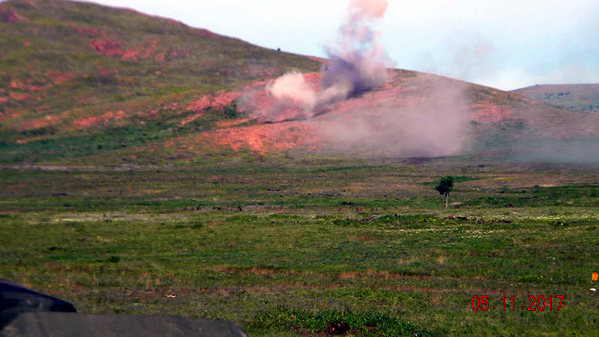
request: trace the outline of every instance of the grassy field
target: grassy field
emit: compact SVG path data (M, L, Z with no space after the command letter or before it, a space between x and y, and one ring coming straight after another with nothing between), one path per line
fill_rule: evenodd
M72 302L80 312L186 316L234 320L254 336L313 336L347 327L351 335L425 336L452 335L516 336L521 335L595 335L599 317L597 294L588 290L596 286L590 273L599 271L599 191L597 167L529 164L506 164L462 158L411 159L364 162L353 160L309 160L290 162L275 158L260 161L166 167L93 168L83 167L4 169L0 177L0 276ZM443 197L434 190L435 183L446 174L456 178L456 189L451 195L451 207L445 210ZM472 296L488 296L489 310L472 311ZM546 298L545 307L528 296Z
M0 6L0 276L73 303L80 312L186 316L234 320L253 336L316 336L346 330L349 335L427 336L595 335L599 320L598 304L591 273L598 272L599 174L596 166L508 164L505 159L595 162L597 116L590 103L593 91L585 86L556 97L583 103L592 113L570 112L491 88L443 79L443 86L463 86L466 104L481 118L471 120L465 133L472 142L464 152L476 157L389 159L364 159L384 153L354 148L356 155L312 148L300 140L315 136L296 124L292 127L260 121L237 103L258 98L265 83L289 71L317 72L322 60L264 48L169 20L87 3L50 0L32 2L9 0ZM394 83L374 93L381 99L364 107L421 101L435 86L434 76L394 69ZM446 210L444 199L434 189L441 176L454 176L457 185ZM489 310L472 310L472 303L488 308L482 301L489 301ZM257 149L234 141L263 144ZM356 96L350 104L365 103Z

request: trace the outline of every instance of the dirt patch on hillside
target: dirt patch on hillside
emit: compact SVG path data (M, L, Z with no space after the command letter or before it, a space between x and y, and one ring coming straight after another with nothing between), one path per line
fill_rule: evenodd
M11 99L15 101L23 101L29 99L31 96L31 94L27 93L22 93L10 92L9 94Z
M187 111L200 112L204 110L209 107L216 110L222 110L225 106L234 102L240 95L240 93L234 92L221 92L214 96L212 95L205 95L189 104L186 109Z
M474 112L473 119L478 122L496 122L504 118L509 117L513 114L513 110L509 107L505 106L501 106L490 103L485 103L481 104L475 104L471 106L471 107Z
M314 128L310 124L302 122L292 122L294 123L276 124L266 124L219 130L202 134L198 139L198 143L205 143L212 147L220 147L225 146L230 148L235 151L246 149L261 155L270 152L282 152L290 149L299 148L316 149L319 142L317 135Z
M204 113L198 113L189 116L179 123L179 126L183 127L184 126L189 123L192 122L197 119L203 117Z
M116 56L121 57L125 54L125 51L120 48L123 42L119 41L115 41L108 39L98 39L92 41L89 43L90 47L99 53L105 56L110 57Z
M120 111L116 112L108 112L100 116L93 116L73 121L73 126L77 128L84 128L99 124L103 124L104 126L108 125L112 121L119 121L123 119L126 115L124 111Z
M44 74L44 75L51 78L53 82L54 85L58 85L71 79L75 77L75 75L71 73L62 73L58 71L50 71L45 73Z
M9 87L12 89L17 89L30 92L32 93L46 90L49 86L48 85L44 86L37 86L29 84L25 84L20 81L21 80L14 79L10 81Z
M34 120L26 121L22 122L19 129L22 131L26 130L39 129L39 128L51 126L56 124L59 122L59 118L55 116L52 116L48 115L43 118Z

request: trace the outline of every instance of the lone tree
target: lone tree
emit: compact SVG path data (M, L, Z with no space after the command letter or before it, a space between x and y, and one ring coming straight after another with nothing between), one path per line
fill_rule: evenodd
M454 178L450 176L446 176L441 179L439 183L435 188L439 193L445 197L445 204L446 208L448 207L449 199L449 195L452 190L453 190L453 186Z

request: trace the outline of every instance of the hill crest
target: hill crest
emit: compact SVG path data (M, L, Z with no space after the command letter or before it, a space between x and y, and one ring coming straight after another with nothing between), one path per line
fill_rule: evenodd
M571 114L512 93L432 75L402 70L389 70L389 79L381 87L310 109L291 101L275 99L271 89L281 75L296 71L317 93L322 79L318 71L325 60L266 49L236 39L221 36L204 29L195 29L169 19L157 19L129 10L107 8L93 4L51 0L12 0L1 3L0 48L0 112L3 153L0 160L5 163L34 162L72 163L123 163L154 164L168 162L217 160L214 158L256 157L281 154L292 157L300 154L378 156L429 156L510 152L543 139L559 142L569 139L589 139L598 133L596 115Z
M539 85L513 90L514 93L540 101L565 109L582 112L590 112L599 113L599 84L549 84L545 85Z

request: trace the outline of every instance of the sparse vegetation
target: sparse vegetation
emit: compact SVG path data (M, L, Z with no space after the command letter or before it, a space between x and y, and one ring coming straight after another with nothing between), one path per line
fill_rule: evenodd
M516 165L488 162L483 165L464 158L439 158L413 165L409 160L365 165L357 160L289 161L281 156L258 160L250 157L243 161L206 163L175 167L88 168L65 167L62 171L4 170L0 178L0 276L74 303L79 312L190 316L234 320L255 336L314 336L326 332L331 322L355 335L448 335L595 334L598 307L588 289L599 251L596 238L599 233L599 192L593 167ZM471 298L486 295L496 307L502 296L515 296L518 305L528 306L527 295L565 295L560 311L472 311ZM446 211L432 187L437 176L454 176L456 206Z
M259 47L171 21L85 3L51 0L35 1L37 8L24 1L8 0L0 5L29 20L0 24L0 239L0 276L74 303L79 312L182 316L234 320L255 336L318 336L340 332L351 336L596 335L599 307L589 279L599 260L599 190L596 165L511 164L503 160L518 143L535 150L537 144L554 136L570 144L594 134L592 130L555 128L594 114L567 113L511 93L445 79L443 85L463 85L474 118L466 130L473 156L399 159L309 151L299 147L263 152L201 141L208 132L216 135L211 140L234 136L236 129L267 126L241 112L234 99L207 106L201 100L221 98L251 82L268 80L290 70L309 72L321 68L318 60ZM504 295L525 306L529 295L565 296L561 311L504 310L472 311L472 296L486 296L496 306ZM403 70L393 70L394 84L402 84L401 101L419 100L436 77ZM266 148L281 140L258 132L250 139ZM576 104L581 92L569 87L559 99ZM558 95L539 86L545 98L554 100ZM455 192L451 209L446 208L452 188ZM434 188L447 198L443 208ZM534 123L519 114L524 106ZM228 126L230 133L216 133Z

